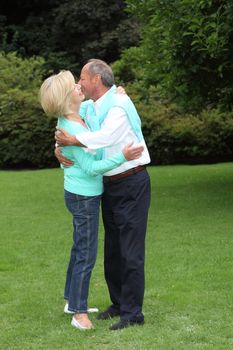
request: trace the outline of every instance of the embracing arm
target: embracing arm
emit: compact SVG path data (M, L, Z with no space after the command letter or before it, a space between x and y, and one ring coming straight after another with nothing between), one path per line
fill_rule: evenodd
M55 139L58 145L61 146L74 145L82 147L87 147L81 143L74 135L71 135L64 129L57 128L57 130L55 133Z
M123 150L112 157L107 159L101 160L95 160L94 156L90 153L84 150L79 148L75 148L73 154L78 163L78 166L85 171L88 175L95 176L100 174L104 174L106 172L116 168L126 161L129 161L140 157L143 150L143 146L134 147L130 144L125 146Z
M60 147L55 147L55 149L54 154L60 164L61 164L65 167L69 167L73 165L74 163L70 160L62 155L62 152Z
M74 135L70 135L68 132L61 128L57 127L57 131L55 133L55 139L58 145L61 146L74 145L82 147L87 147L92 148L83 143L79 140L79 138ZM109 122L106 124L112 126L113 127L113 131L115 131L115 138L117 141L118 135L116 134L121 134L121 128L123 131L124 127L122 124L122 120L119 120L119 114L122 114L122 110L125 116L125 112L120 108L119 110L119 107L116 114L116 109L113 108L111 113L110 114L110 119L108 116ZM104 131L103 132L105 139L102 141L106 143L106 139L107 139L109 143L109 133L113 133L114 132L108 130L106 133L106 130L109 126L108 126L104 128L102 127L100 131ZM121 86L118 86L116 90L116 94L122 95L126 95L125 89ZM98 130L97 132L89 132L89 134L92 133L95 138L98 137ZM115 116L114 120L111 120L111 115ZM105 146L101 146L99 147L94 147L96 148L100 148ZM86 102L89 102L87 101L83 102L83 106ZM85 111L86 107L84 107ZM113 144L115 141L114 139Z
M77 140L83 144L87 147L91 149L97 149L112 146L113 144L117 144L125 140L129 131L130 127L127 116L122 108L118 107L113 107L107 116L103 124L102 125L100 130L92 132L90 131L84 132L76 135Z

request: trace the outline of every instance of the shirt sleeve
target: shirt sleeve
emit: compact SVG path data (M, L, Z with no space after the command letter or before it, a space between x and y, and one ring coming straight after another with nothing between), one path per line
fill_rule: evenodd
M108 113L104 121L100 130L92 132L91 131L80 133L75 135L78 141L80 141L82 144L91 149L97 149L111 146L120 142L124 138L128 131L130 127L127 116L123 108L117 107L112 107Z
M95 159L94 155L83 149L79 147L73 147L73 155L78 164L79 167L90 176L94 176L102 174L116 168L126 161L127 161L122 152L117 153L116 155L110 158L102 160L95 160Z

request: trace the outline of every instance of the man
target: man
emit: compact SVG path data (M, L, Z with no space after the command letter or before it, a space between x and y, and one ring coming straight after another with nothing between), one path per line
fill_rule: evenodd
M75 145L95 149L104 148L103 157L110 157L121 149L129 142L140 143L143 147L141 158L128 162L105 174L104 179L104 193L102 199L102 213L105 231L104 260L105 278L107 283L112 304L107 310L99 314L98 319L103 320L120 315L120 320L111 326L110 330L118 330L133 325L142 325L144 321L144 316L142 312L142 308L144 293L144 276L145 240L147 221L150 202L150 180L145 165L151 161L141 130L140 119L132 102L127 95L115 95L114 77L111 69L104 61L94 59L89 61L82 69L79 83L83 93L94 101L94 107L89 100L85 108L86 121L94 132L87 132L72 136L60 129L56 134L56 140L59 145ZM58 159L65 165L70 165L69 161L56 152Z

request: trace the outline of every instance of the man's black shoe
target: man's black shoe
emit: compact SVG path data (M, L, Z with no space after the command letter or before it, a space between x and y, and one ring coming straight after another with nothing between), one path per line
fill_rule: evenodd
M109 329L112 330L118 330L126 328L130 326L141 325L145 324L144 323L144 320L124 320L124 319L112 325Z
M107 320L109 319L120 315L120 311L114 310L109 308L109 309L106 310L98 314L100 315L97 316L97 320Z

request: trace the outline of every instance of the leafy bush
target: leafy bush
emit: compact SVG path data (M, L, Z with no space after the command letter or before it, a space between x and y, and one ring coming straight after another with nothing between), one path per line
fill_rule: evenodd
M176 105L168 104L164 104L158 99L156 89L152 88L142 92L143 89L140 83L127 85L127 91L135 102L137 108L142 120L143 131L150 153L152 160L152 164L190 164L211 163L227 161L233 161L233 112L222 112L217 109L207 110L203 110L200 114L194 115L181 113Z
M32 168L55 167L57 163L53 153L54 147L54 132L55 120L47 118L41 108L38 101L38 90L42 80L43 71L42 69L44 61L40 58L23 59L19 58L14 54L7 54L0 53L0 75L1 73L0 87L0 168L23 168L27 167Z
M168 117L168 113L161 115L157 110L162 107L157 105L156 109L149 109L153 112L143 118L143 129L152 158L152 164L169 164L186 163L190 164L211 163L233 160L233 114L223 114L217 110L204 111L198 115L186 115L178 116L176 115ZM142 110L142 115L145 113Z

